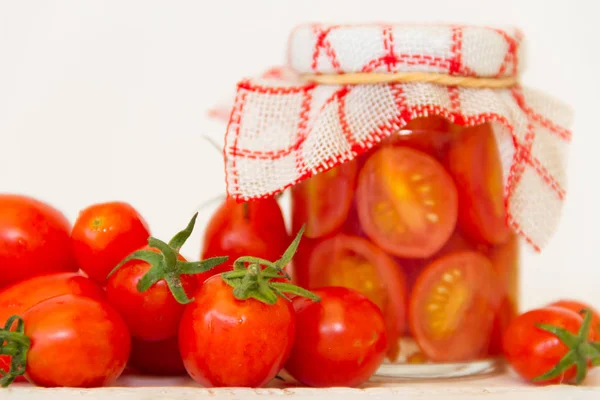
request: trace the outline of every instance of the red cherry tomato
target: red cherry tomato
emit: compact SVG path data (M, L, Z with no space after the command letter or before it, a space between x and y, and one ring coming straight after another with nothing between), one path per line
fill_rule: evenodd
M14 284L6 287L0 290L0 327L3 327L7 320L13 315L21 315L30 308L43 301L51 298L67 294L78 295L91 298L98 300L104 300L105 298L103 290L91 280L76 273L58 273L35 277ZM8 371L10 363L10 356L0 356L0 370Z
M556 335L541 329L537 324L545 324L564 329L576 336L584 320L579 314L566 308L554 307L546 307L544 308L531 310L515 318L508 327L504 335L503 346L505 357L510 365L523 379L530 381L550 371L570 350ZM539 384L570 383L575 377L576 371L574 366L565 369L557 378L533 382ZM587 340L597 340L598 337L591 329L587 336Z
M26 375L28 380L38 386L51 387L96 387L108 385L116 381L124 369L130 353L130 337L126 326L120 315L105 303L88 298L72 295L64 295L41 302L27 311L23 316L25 327L25 335L31 339L31 346L27 354Z
M502 343L505 332L512 321L517 315L517 310L515 305L507 295L504 299L500 307L495 316L492 331L490 338L490 343L486 354L494 357L502 355Z
M186 373L179 351L178 340L177 336L165 340L148 342L133 338L129 365L139 372L149 375L160 376L178 376Z
M500 244L508 240L510 234L510 230L506 222L506 213L504 201L504 190L502 166L495 138L491 125L485 124L472 127L466 127L457 135L448 152L448 166L455 180L458 191L459 201L459 225L466 234L474 239L485 243Z
M294 340L295 330L295 315L290 302L279 298L274 305L269 305L251 298L242 302L235 298L231 287L224 282L220 276L214 276L205 282L196 294L193 302L188 305L181 320L179 334L179 346L186 370L194 380L206 387L261 387L273 379L283 366L288 357Z
M403 146L424 152L436 157L443 157L453 137L452 126L445 117L432 116L413 119L398 132L385 141L385 144L390 144Z
M70 231L70 224L66 217L59 211L47 204L32 198L20 195L0 194L0 287L36 276L59 272L75 272L78 268L73 257L69 235Z
M204 234L203 248L201 256L203 260L212 257L229 256L228 261L204 273L196 275L200 284L212 276L232 269L233 263L241 256L252 256L261 258L271 261L279 259L291 241L286 228L281 209L275 198L271 197L266 199L257 200L246 203L237 203L234 199L229 199L222 204L210 220Z
M305 237L310 238L319 238L334 232L342 226L349 212L355 188L355 183L357 171L357 161L349 161L326 172L318 174L293 186L292 191L292 225L295 233L305 224Z
M552 303L548 306L564 308L579 313L584 309L589 309L592 313L592 328L600 339L600 312L595 308L586 303L580 301L569 299L563 299Z
M108 301L125 319L132 335L139 339L149 341L157 341L167 339L177 334L179 322L186 306L176 301L165 280L161 279L144 292L140 292L137 288L138 281L150 270L150 265L143 261L129 261L109 277L106 288L106 293ZM190 296L196 289L196 279L191 275L181 275L180 278L186 293ZM155 249L147 246L143 249L159 252ZM180 254L179 260L186 261Z
M93 205L81 211L73 227L71 235L75 256L80 267L89 277L99 283L104 284L110 271L131 252L145 245L150 234L146 223L139 214L131 205L121 202L110 202Z
M381 312L376 305L364 296L354 290L338 287L330 287L314 290L315 294L321 297L320 303L306 298L296 297L293 302L297 320L297 333L290 357L284 368L296 379L303 384L316 387L347 386L357 386L369 379L383 361L388 347L385 323Z
M449 254L435 261L427 267L418 278L413 289L409 309L409 318L410 328L419 346L427 357L433 361L446 362L469 361L477 357L486 349L489 342L495 314L499 307L499 296L495 288L495 273L489 260L478 252L466 251Z
M426 258L436 253L450 237L455 227L458 207L456 189L452 180L440 163L427 154L405 147L384 146L369 158L359 174L357 190L357 203L359 218L363 229L374 242L387 251L399 257L412 258Z
M388 341L390 345L389 354L390 358L395 359L398 353L398 337L405 330L407 295L406 283L401 268L387 254L367 240L358 237L339 234L320 243L314 250L310 258L309 275L309 289L331 286L339 286L353 289L364 295L379 307L385 317L388 334Z

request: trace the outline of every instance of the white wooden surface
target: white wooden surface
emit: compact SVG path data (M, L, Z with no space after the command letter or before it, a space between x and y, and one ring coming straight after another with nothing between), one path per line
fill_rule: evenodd
M530 400L565 400L569 399L596 400L600 399L600 371L592 371L582 386L559 385L538 387L523 383L511 374L456 380L447 380L414 382L402 381L371 382L358 389L342 388L317 389L297 387L293 384L275 381L267 388L261 389L227 388L209 389L202 388L189 378L147 378L132 376L123 376L114 387L94 389L35 388L27 384L18 384L6 389L0 389L0 400L68 400L72 399L149 400L187 400L205 398L232 399L283 398L304 399L317 399L322 398L352 400L367 397L371 399L428 400L502 399L507 398L513 399L526 398Z

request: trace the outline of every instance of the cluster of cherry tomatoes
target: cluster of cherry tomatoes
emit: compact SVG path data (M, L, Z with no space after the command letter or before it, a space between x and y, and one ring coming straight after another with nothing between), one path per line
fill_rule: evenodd
M273 198L245 204L225 201L213 216L206 230L201 261L188 261L178 253L193 230L196 216L167 243L151 235L147 223L134 208L123 202L96 204L81 211L73 226L58 210L39 200L19 195L0 195L0 384L5 385L25 379L38 386L95 387L113 384L127 367L142 374L163 375L187 374L206 387L260 387L266 385L284 368L300 383L312 386L356 386L369 379L384 359L388 344L383 316L379 308L364 296L350 289L331 287L310 292L292 284L287 270L303 233L302 228L293 239L287 232L277 200Z

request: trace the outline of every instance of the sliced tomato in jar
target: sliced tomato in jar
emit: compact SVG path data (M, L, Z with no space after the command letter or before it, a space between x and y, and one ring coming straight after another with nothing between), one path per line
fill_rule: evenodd
M502 167L498 147L490 124L485 124L472 127L466 127L457 135L448 152L448 167L454 178L458 190L459 202L459 225L466 234L475 240L492 244L500 244L508 241L510 230L506 222L506 213L504 201L504 188Z
M398 353L398 337L403 332L406 322L406 315L407 293L405 279L399 267L391 257L367 240L359 237L343 234L339 234L321 242L314 250L310 258L309 269L309 288L313 289L331 286L337 286L353 289L363 294L379 307L385 317L390 347L388 351L388 357L395 359Z
M507 242L504 244L491 247L488 253L488 256L497 275L498 279L497 287L502 288L505 294L516 307L518 305L519 293L519 249L519 243L517 234L511 234Z
M495 316L490 341L489 347L486 354L493 357L502 355L502 346L504 334L512 320L517 316L517 311L515 304L507 297L505 297L498 311Z
M411 258L427 258L439 251L453 233L457 218L458 202L456 189L451 177L440 163L427 154L405 147L384 146L370 157L359 174L356 199L359 219L364 230L371 240L388 252L400 257Z
M409 319L410 329L420 348L429 359L439 362L449 362L470 361L481 355L488 345L496 311L499 307L499 297L495 289L495 275L490 261L478 252L467 251L449 254L433 262L421 273L413 289L409 307Z
M292 186L292 219L293 231L297 232L305 223L305 236L309 238L319 238L332 233L342 226L350 209L354 191L357 172L357 162L353 160L345 163L326 172L321 173Z
M450 122L443 117L435 116L423 117L413 119L399 131L391 136L386 142L387 143L409 147L429 154L438 157L442 157L447 149L453 135Z

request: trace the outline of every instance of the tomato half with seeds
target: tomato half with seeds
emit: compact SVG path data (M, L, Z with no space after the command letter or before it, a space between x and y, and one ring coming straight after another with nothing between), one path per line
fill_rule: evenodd
M398 353L398 337L405 329L407 294L406 283L401 269L390 256L367 240L359 237L342 234L337 235L325 240L315 247L310 258L309 269L309 289L332 286L343 287L353 289L365 296L380 308L385 317L390 348L387 355L394 360Z
M495 289L495 274L490 261L478 252L467 251L449 254L433 262L421 273L413 289L409 307L409 322L411 331L420 347L429 359L440 362L449 362L470 361L480 355L488 345L496 311L499 306L499 297Z
M354 159L330 170L316 175L297 184L292 189L292 225L295 233L305 224L305 236L309 238L319 238L332 233L342 226L349 212L355 188L355 183L357 172L357 163Z
M359 218L364 231L376 244L396 256L408 258L424 258L432 256L444 245L454 230L457 218L458 201L456 190L452 179L441 164L432 157L424 153L405 147L384 146L369 158L359 174L356 198Z
M105 284L109 273L114 267L130 253L145 245L150 234L147 224L138 212L129 204L122 202L110 202L92 205L81 211L73 227L71 238L76 259L80 268L92 279L101 284Z
M473 239L486 243L495 244L501 244L508 240L510 234L510 230L506 222L507 217L504 201L504 192L503 173L500 155L491 125L485 124L472 127L466 127L457 135L448 152L448 167L454 178L458 190L459 202L459 225L464 232Z

